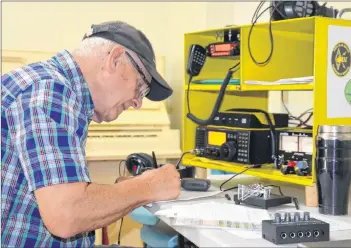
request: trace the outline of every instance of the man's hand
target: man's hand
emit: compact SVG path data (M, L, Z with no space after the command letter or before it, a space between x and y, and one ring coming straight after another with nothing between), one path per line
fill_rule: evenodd
M171 200L175 199L179 196L181 189L180 174L176 169L175 165L169 164L165 164L161 168L149 170L144 172L143 174L139 176L141 180L148 182L151 191L150 196L152 197L152 201L156 201Z

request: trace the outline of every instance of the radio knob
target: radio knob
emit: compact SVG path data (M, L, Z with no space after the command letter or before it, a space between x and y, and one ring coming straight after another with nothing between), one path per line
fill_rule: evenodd
M289 213L285 213L285 222L291 222L291 214Z
M220 149L220 157L222 160L229 161L233 161L233 160L237 153L237 146L235 141L230 141L223 144Z
M281 214L279 213L275 213L275 221L276 223L280 223L281 221Z
M294 220L295 222L299 222L300 220L300 213L299 212L295 212L294 215Z
M304 212L304 221L309 221L310 219L310 213L308 212Z
M214 154L216 157L220 157L220 151L216 149L214 152Z

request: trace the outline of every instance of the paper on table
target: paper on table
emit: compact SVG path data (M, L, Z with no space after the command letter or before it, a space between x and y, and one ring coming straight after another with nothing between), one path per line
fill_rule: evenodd
M224 230L232 234L241 238L248 239L257 239L262 238L262 232L259 230L244 230L230 229L226 229Z
M311 214L311 217L315 218L328 223L330 224L330 230L331 232L336 231L351 230L351 223L349 223L344 221L338 220L324 216L320 214Z
M290 78L277 80L277 81L270 82L266 81L259 81L249 80L245 81L246 84L257 85L273 85L292 84L305 84L312 83L314 79L313 75L308 77Z
M221 203L214 201L210 202L188 205L178 205L168 208L160 210L155 213L156 216L162 216L169 219L172 225L185 226L198 226L210 228L224 228L233 229L256 230L261 229L262 220L270 218L269 217L268 211L263 209L248 208L245 206L237 205L233 203Z

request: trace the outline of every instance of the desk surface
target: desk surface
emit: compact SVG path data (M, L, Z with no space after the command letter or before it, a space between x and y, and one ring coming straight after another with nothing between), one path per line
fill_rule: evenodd
M218 229L200 228L177 226L171 226L167 218L160 217L161 220L169 225L175 230L199 247L273 247L273 244L261 238L255 239L246 239L226 231ZM331 232L330 237L331 242L343 240L342 244L340 242L333 244L326 242L285 245L291 247L329 247L334 246L343 247L347 243L347 247L351 247L351 230L344 230L346 231ZM151 212L154 213L158 210L168 208L172 206L186 204L201 203L215 200L219 202L229 202L224 196L223 194L218 195L206 198L186 201L179 201L155 203L150 207L146 208ZM282 186L283 192L289 192L288 196L296 196L299 200L300 206L300 210L310 211L312 213L318 213L318 208L306 207L303 201L303 191L302 189L286 187ZM351 209L349 205L349 215L345 216L333 216L332 219L345 221L351 223ZM290 209L295 210L295 206L292 204L288 204L283 207L277 208L270 208L269 211L280 210L284 207L284 210Z

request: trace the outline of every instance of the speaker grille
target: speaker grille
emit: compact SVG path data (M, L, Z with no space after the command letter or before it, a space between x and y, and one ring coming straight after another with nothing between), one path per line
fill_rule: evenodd
M198 128L197 128L196 132L195 147L197 148L204 147L206 144L206 130Z

